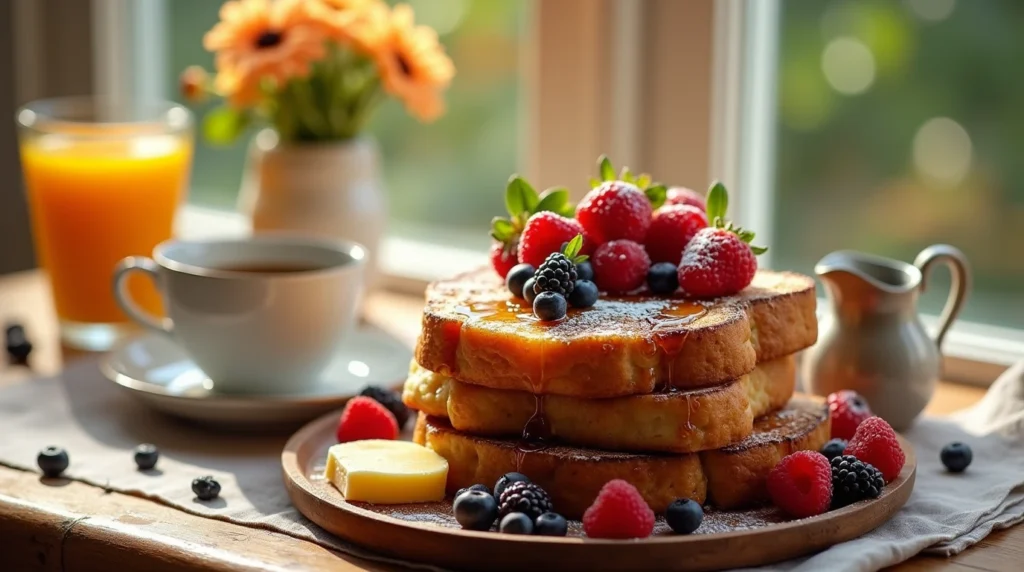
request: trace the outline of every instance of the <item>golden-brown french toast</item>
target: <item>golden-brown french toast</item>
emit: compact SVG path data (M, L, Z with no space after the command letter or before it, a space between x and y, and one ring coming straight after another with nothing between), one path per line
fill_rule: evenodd
M524 433L537 432L562 443L608 450L684 453L719 448L741 440L752 433L754 418L783 407L791 399L795 384L795 356L786 356L760 364L750 373L733 382L689 390L601 399L585 399L556 395L536 396L526 392L498 390L456 381L413 364L403 392L403 400L409 407L445 419L458 431L480 436L518 437Z
M525 474L550 494L556 510L568 518L580 518L605 483L616 478L627 480L637 488L654 511L661 512L675 499L686 497L702 503L708 501L727 510L764 501L764 479L782 456L799 449L818 450L827 440L831 425L827 409L822 403L797 398L781 411L759 418L755 423L755 432L744 440L722 450L675 455L608 452L564 446L539 446L526 442L474 436L457 431L445 420L419 414L413 440L434 450L449 461L447 488L448 494L477 483L491 484L505 473L515 471Z
M652 393L658 385L687 389L723 383L749 373L758 361L791 354L812 344L816 339L815 296L813 279L797 274L759 271L752 284L736 296L708 301L646 295L602 296L591 309L570 309L566 318L554 323L540 322L510 294L499 277L490 268L457 276L454 280L435 282L427 288L422 331L416 350L416 361L428 370L454 377L460 381L497 389L588 398L602 398Z

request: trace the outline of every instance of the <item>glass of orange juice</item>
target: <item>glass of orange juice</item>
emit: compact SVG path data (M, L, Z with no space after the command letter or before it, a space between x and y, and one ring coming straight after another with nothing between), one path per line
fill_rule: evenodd
M126 255L149 255L156 244L171 237L174 215L186 189L192 156L192 118L187 109L173 103L141 104L85 97L44 100L31 103L17 111L20 152L37 256L49 279L63 342L70 347L93 350L107 350L133 329L115 301L111 285L114 266ZM161 301L155 288L145 281L129 284L133 298L150 312L161 313Z

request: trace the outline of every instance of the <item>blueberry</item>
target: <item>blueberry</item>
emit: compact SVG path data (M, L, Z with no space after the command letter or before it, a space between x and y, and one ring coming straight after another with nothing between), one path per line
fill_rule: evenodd
M482 484L474 484L469 487L460 489L457 492L455 496L456 498L466 491L478 491L483 492L487 494L491 494L490 489L486 485Z
M498 515L498 505L494 497L488 493L477 490L469 490L455 497L453 505L453 513L458 523L465 529L481 531L489 530Z
M534 289L536 282L535 278L532 277L528 280L527 280L523 287L523 297L531 306L536 296L536 293Z
M843 455L848 442L845 440L836 438L830 440L821 448L820 453L830 460L835 457Z
M647 282L649 290L655 294L670 294L676 291L678 287L678 269L674 264L666 262L660 262L653 265L648 269L647 276Z
M598 288L592 281L580 279L576 281L573 291L569 295L568 301L574 308L587 308L593 306L597 301L599 294Z
M548 291L545 291L538 294L534 300L533 305L533 309L536 316L543 321L556 321L565 317L567 312L567 303L565 298L560 294Z
M66 470L69 465L69 457L67 453L63 448L55 446L49 446L39 452L37 459L37 464L46 477L55 477L59 476Z
M508 273L506 277L506 284L510 292L515 296L519 298L523 298L524 292L524 286L529 279L533 278L536 270L531 264L521 263L513 267Z
M12 357L15 362L24 362L28 357L33 347L25 335L23 326L19 324L11 324L6 327L5 341L7 353Z
M507 486L514 482L531 482L527 476L521 473L515 472L511 472L505 474L497 480L494 489L494 494L495 498L499 499Z
M512 534L529 535L533 533L534 526L529 516L520 512L511 512L501 519L499 530L501 533Z
M211 476L203 476L192 481L192 490L200 500L207 501L212 500L218 497L221 490L221 485Z
M667 522L674 532L678 534L689 534L698 529L702 522L704 515L703 509L700 504L689 499L679 499L672 502L667 508L665 517Z
M941 461L950 472L958 473L964 471L971 463L973 459L973 454L971 449L967 444L959 442L953 442L943 447L940 454Z
M575 264L577 273L578 280L584 280L593 281L594 277L593 267L589 261L583 261Z
M159 458L159 451L155 445L146 443L138 445L135 450L134 455L134 460L139 470L149 470L154 468Z
M534 534L546 536L566 536L567 532L567 521L563 516L552 512L546 512L538 516L534 524Z

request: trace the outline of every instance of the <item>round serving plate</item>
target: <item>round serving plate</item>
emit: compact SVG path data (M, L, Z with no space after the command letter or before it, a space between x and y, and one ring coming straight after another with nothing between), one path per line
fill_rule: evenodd
M338 418L336 412L313 421L292 436L281 455L285 483L292 502L302 514L331 533L376 552L405 560L467 570L579 569L594 570L712 570L768 564L816 552L835 544L856 538L885 523L904 505L911 493L916 475L916 459L910 444L901 438L907 461L899 477L886 487L879 499L861 502L814 517L791 521L773 507L728 512L709 510L700 529L693 535L673 535L660 517L654 535L648 539L620 541L583 538L580 523L572 521L568 537L520 536L462 530L452 516L450 502L397 505L372 505L348 501L322 476L328 447L336 443L334 432Z

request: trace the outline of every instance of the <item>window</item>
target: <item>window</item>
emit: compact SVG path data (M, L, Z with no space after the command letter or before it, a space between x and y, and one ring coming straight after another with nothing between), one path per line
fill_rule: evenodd
M875 0L811 2L785 0L780 13L773 265L808 272L822 255L836 249L853 248L911 261L925 245L947 242L963 250L973 265L974 287L960 319L1024 330L1024 187L1024 164L1019 160L1024 148L1024 77L1017 71L1024 60L1024 39L1019 29L1024 17L1024 3L1009 0L982 2L947 0ZM938 315L948 291L944 273L938 273L921 302L921 311Z
M397 102L390 101L380 108L368 131L380 142L394 230L401 234L449 234L468 237L470 243L460 240L463 246L486 248L489 219L504 209L500 190L509 174L517 170L521 120L519 103L521 87L520 43L529 3L519 0L413 0L417 21L435 28L457 66L457 76L447 96L448 113L434 124L422 125L407 115ZM198 64L212 70L213 57L202 48L202 35L215 24L221 2L202 0L177 0L165 3L167 35L165 98L180 99L175 91L177 74L188 65ZM227 148L210 146L198 140L189 202L217 208L232 208L241 180L248 141ZM208 104L194 108L199 115L213 106Z

